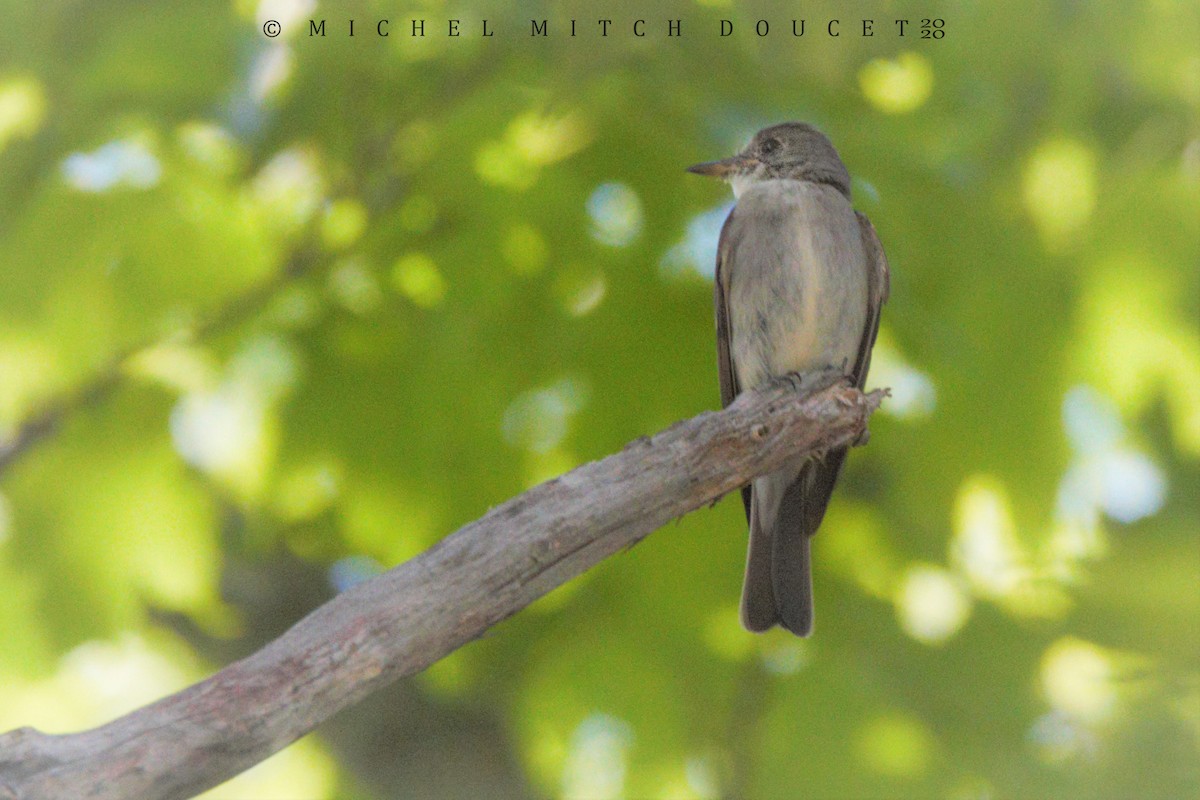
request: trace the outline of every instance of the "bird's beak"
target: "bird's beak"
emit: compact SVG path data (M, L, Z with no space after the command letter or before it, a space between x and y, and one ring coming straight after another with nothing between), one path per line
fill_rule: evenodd
M716 161L701 163L688 167L687 171L695 174L726 179L731 175L750 170L759 164L758 160L752 157L738 154L732 157Z

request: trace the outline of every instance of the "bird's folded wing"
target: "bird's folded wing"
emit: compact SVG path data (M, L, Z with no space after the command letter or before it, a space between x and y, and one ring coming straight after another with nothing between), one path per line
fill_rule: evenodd
M726 407L733 402L740 390L731 356L731 324L728 306L729 282L728 256L731 250L731 223L736 212L736 207L727 217L722 229L718 245L716 267L714 279L714 301L719 381L722 408ZM747 486L741 490L748 522L750 517L751 501L751 488Z
M856 211L866 260L869 296L868 312L864 331L852 374L855 385L860 389L864 388L872 352L878 332L881 309L888 297L890 290L890 271L887 259L874 227L866 215Z

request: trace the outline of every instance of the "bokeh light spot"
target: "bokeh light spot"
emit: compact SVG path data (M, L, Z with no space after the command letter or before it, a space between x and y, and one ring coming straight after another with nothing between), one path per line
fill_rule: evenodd
M510 143L499 141L485 142L477 151L474 163L476 172L485 183L516 190L528 189L534 182L537 175L536 169L524 162L519 153Z
M1094 644L1074 637L1064 637L1051 645L1043 655L1041 665L1041 685L1046 698L1052 707L1068 716L1092 723L1102 721L1110 715L1115 705L1116 696L1113 684L1114 671L1111 657L1105 650Z
M284 521L295 522L313 518L328 509L340 494L344 480L343 471L336 462L317 462L298 467L290 471L280 482L276 492L275 511Z
M1167 481L1162 471L1148 456L1125 445L1126 432L1115 404L1090 387L1082 386L1069 390L1063 400L1063 424L1076 455L1060 482L1057 500L1057 513L1065 522L1080 526L1095 526L1100 511L1123 523L1130 523L1159 512L1165 500Z
M934 740L925 725L913 717L898 713L893 713L871 720L861 731L857 740L857 750L863 763L880 774L898 778L918 778L928 770L934 750Z
M219 381L220 369L215 359L204 349L179 343L161 343L138 352L125 362L124 369L127 374L155 382L181 392L200 392L214 388Z
M716 800L722 796L717 771L709 758L702 756L696 756L686 759L684 774L687 789L691 796L699 800ZM677 797L683 792L663 793L664 799Z
M344 198L332 202L327 205L324 216L321 221L321 237L328 248L335 250L345 249L357 241L366 229L368 221L367 210L361 202L351 198Z
M1029 729L1028 737L1035 746L1040 757L1046 762L1052 764L1061 764L1081 756L1085 757L1093 755L1097 751L1098 743L1095 735L1090 729L1068 714L1055 710L1043 715L1037 719Z
M260 27L269 20L274 20L280 23L283 35L307 33L307 20L317 7L316 0L259 0L254 14L256 25Z
M170 428L176 449L184 460L201 470L222 476L233 477L255 471L263 441L264 410L256 397L235 387L226 387L216 391L190 394L184 397L171 413Z
M778 676L786 676L798 673L809 663L811 656L811 641L798 639L791 634L777 628L765 634L757 637L760 657L764 668L768 673Z
M569 419L582 408L587 398L587 387L580 379L564 378L551 385L522 393L513 400L505 411L501 423L502 434L510 445L536 453L548 453L562 443L567 432Z
M41 126L46 112L46 103L44 91L37 80L27 77L8 79L0 83L0 153L4 150L10 141L33 136Z
M966 481L961 488L955 507L955 531L952 550L956 563L968 578L975 590L983 596L1001 598L1012 595L1028 577L1026 558L1016 537L1007 495L1000 483L990 477L977 476Z
M1066 139L1055 139L1042 144L1031 154L1024 168L1022 191L1025 206L1048 245L1059 245L1086 224L1096 204L1096 160L1091 148L1077 141Z
M432 259L422 253L413 253L402 257L395 264L392 271L392 284L399 292L420 307L431 308L441 303L445 296L447 289L445 280Z
M892 393L881 410L888 415L903 419L919 419L931 415L937 406L937 392L931 376L908 364L886 335L881 335L873 351L871 365L870 380L871 386L888 387Z
M557 297L568 314L574 317L586 316L599 307L607 294L608 284L604 273L598 270L591 271L576 267L569 267L559 273L556 277L554 286Z
M893 60L879 59L870 61L859 71L859 84L868 102L883 112L895 114L914 111L926 102L932 93L934 78L932 66L926 57L907 51Z
M346 309L356 314L365 316L375 311L382 301L383 293L373 271L359 259L352 258L340 262L330 273L328 279L329 290L334 299Z
M176 132L176 137L182 151L194 162L219 175L227 175L234 171L240 161L240 156L236 139L224 128L205 122L189 122L181 125Z
M138 139L127 139L108 143L89 153L73 153L64 160L62 167L64 177L68 184L79 191L97 193L120 187L147 189L156 185L161 178L162 170L159 160L150 150L146 143Z
M369 556L361 555L353 555L340 559L329 567L328 578L331 587L337 592L343 592L383 572L384 568L377 560Z
M561 796L566 800L617 800L624 797L624 787L627 767L626 756L632 741L632 730L625 722L607 714L595 713L583 720L574 733L564 770Z
M641 231L643 224L643 213L641 201L636 192L626 184L612 182L602 184L592 193L587 202L587 210L592 222L591 235L596 239L605 244L618 247L628 245Z
M294 59L290 47L282 42L276 42L263 50L256 57L250 71L249 82L250 94L253 99L260 103L280 91L292 75L294 68Z
M914 565L908 569L896 597L896 608L902 628L911 636L920 641L932 644L942 642L958 632L968 619L971 611L970 597L961 589L952 572L930 565Z
M485 183L520 191L529 188L536 180L542 168L569 156L586 146L590 140L589 128L578 115L571 114L556 116L542 115L536 112L527 112L515 118L509 125L503 138L486 142L477 151L475 161L476 172Z
M660 269L665 275L677 277L691 272L712 280L715 273L715 257L720 231L725 220L734 206L734 202L727 202L718 207L694 216L689 222L683 239L669 249L662 259Z
M259 204L264 218L280 233L290 233L296 230L311 218L320 207L324 192L324 180L321 174L317 156L310 148L292 148L276 154L262 167L252 182L253 199Z
M511 123L508 133L508 138L526 162L540 166L550 164L566 158L586 146L590 139L588 127L578 115L572 114L553 116L529 112L518 117Z

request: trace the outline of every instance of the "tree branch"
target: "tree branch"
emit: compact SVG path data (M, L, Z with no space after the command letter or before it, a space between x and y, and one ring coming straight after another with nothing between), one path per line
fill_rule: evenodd
M630 444L620 452L542 484L489 511L417 557L332 599L262 650L199 683L98 728L74 734L48 735L26 727L0 736L0 799L55 800L61 798L171 800L190 797L235 775L296 740L341 709L402 676L418 672L608 556L632 545L671 519L705 506L796 456L854 443L885 393L864 395L841 381L799 394L785 382L744 394L724 411L705 413Z

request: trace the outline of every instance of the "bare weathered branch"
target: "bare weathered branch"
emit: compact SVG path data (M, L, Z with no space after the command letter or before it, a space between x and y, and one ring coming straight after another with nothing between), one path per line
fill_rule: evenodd
M340 710L402 676L417 673L543 595L673 519L712 502L796 456L855 442L884 393L865 395L841 382L815 391L798 393L785 383L744 395L724 411L703 413L515 497L451 535L421 555L332 599L262 650L199 683L98 728L74 734L47 735L26 727L0 736L0 797L33 800L136 798L158 800L190 797L231 777L291 743Z

